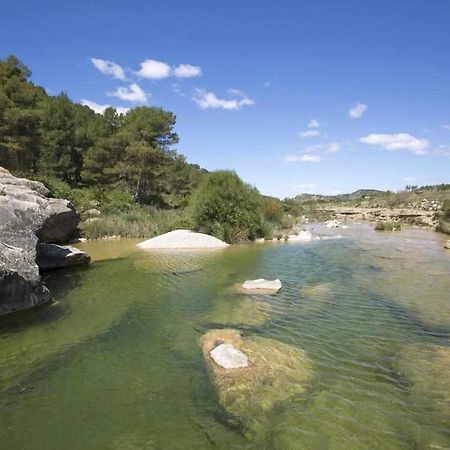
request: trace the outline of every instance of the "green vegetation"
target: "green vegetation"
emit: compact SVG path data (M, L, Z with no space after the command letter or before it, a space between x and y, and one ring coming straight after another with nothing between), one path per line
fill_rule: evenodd
M445 233L450 234L450 199L448 199L444 201L443 206L443 212L439 222L439 231L441 231Z
M88 107L72 102L65 93L51 96L30 81L31 72L17 57L11 56L0 62L0 164L17 175L43 182L55 197L67 198L73 203L83 218L82 233L90 239L105 236L149 237L181 227L192 228L212 234L229 242L241 242L262 236L270 239L275 229L289 228L293 222L278 199L262 197L256 189L246 184L233 172L222 171L211 174L197 165L189 163L173 149L179 138L175 130L176 116L171 112L155 107L137 107L122 115L111 107L106 109L103 114L97 114ZM88 212L96 209L94 217Z
M192 201L192 210L193 222L195 229L215 236L228 242L241 242L254 239L262 234L262 198L256 189L244 183L234 171L218 171L207 175L194 195Z
M380 231L400 231L401 229L401 225L400 223L390 222L378 222L375 227L375 230Z

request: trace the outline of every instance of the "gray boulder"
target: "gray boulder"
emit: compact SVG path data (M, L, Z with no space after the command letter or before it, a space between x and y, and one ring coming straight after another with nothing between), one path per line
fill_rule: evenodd
M48 290L43 284L39 275L39 269L36 261L38 241L42 243L64 242L76 234L79 221L79 217L71 204L66 200L49 198L49 191L42 183L12 176L7 170L0 167L0 315L21 309L25 309L50 300L51 296Z
M38 255L36 261L40 270L47 270L64 267L89 264L91 260L90 256L84 252L72 246L64 246L53 244L41 243L43 244L38 244Z
M47 288L42 284L39 273L38 267L34 260L35 252L16 247L0 242L0 315L20 310L28 309L51 300L51 295Z

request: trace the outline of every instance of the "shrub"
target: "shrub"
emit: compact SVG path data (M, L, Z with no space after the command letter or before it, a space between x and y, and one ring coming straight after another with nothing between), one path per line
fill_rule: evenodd
M194 228L199 231L214 235L218 238L230 243L234 243L252 240L256 237L261 236L262 228L261 197L256 189L243 182L234 171L217 171L209 174L202 182L191 199L191 206Z
M262 198L262 210L263 216L265 220L274 224L280 224L283 218L284 212L282 204L280 200L268 197Z
M401 229L401 225L400 223L390 222L378 222L375 227L375 230L380 231L400 231Z

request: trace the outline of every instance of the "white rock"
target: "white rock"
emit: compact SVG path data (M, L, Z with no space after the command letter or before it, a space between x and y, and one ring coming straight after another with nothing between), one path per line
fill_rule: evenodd
M279 279L273 280L259 279L255 279L257 280L248 280L243 283L242 288L245 289L257 289L272 290L277 291L281 289L282 285L280 280Z
M444 246L444 248L449 249L450 249L450 240L448 240Z
M249 365L248 357L241 351L230 344L223 343L214 348L210 353L210 355L215 362L217 364L226 369L234 369L248 367Z
M189 230L179 229L181 230L175 230L147 240L136 245L143 249L192 249L196 248L200 249L213 248L224 248L230 245L212 236L206 234L193 232Z
M288 241L297 241L308 242L312 240L313 238L312 232L303 230L296 235L289 235L288 237Z
M327 228L337 228L341 226L342 224L342 222L335 220L329 220L331 221L326 221L325 224Z

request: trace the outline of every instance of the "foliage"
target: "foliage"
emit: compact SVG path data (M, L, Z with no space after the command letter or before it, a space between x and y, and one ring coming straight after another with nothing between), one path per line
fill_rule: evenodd
M375 230L380 231L400 231L401 229L401 225L400 223L390 222L378 222L375 227Z
M276 224L281 223L284 214L282 202L278 199L271 197L263 197L262 202L262 210L264 219L269 222Z
M104 214L95 220L82 223L81 228L83 235L90 239L94 239L109 236L117 236L131 238L148 238L171 231L178 228L190 228L190 223L188 217L180 211L170 210L150 210L144 207L137 205L132 205L128 211L112 214Z
M173 147L178 141L178 136L174 130L176 117L173 113L156 107L137 107L124 114L118 114L114 108L107 108L103 114L97 114L88 107L72 102L65 93L50 97L43 88L34 85L29 79L31 72L17 57L12 56L0 61L0 165L27 177L43 179L52 186L53 192L83 204L83 197L88 196L91 191L71 192L79 189L101 187L123 192L137 203L157 206L163 208L174 208L185 207L193 190L197 187L205 172L197 165L188 164L183 156L177 154Z
M192 214L194 227L198 230L213 235L230 243L234 243L252 240L261 235L262 229L261 198L256 189L244 183L234 171L218 171L210 174L205 178L192 198Z

